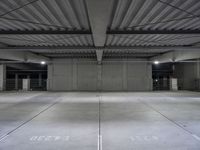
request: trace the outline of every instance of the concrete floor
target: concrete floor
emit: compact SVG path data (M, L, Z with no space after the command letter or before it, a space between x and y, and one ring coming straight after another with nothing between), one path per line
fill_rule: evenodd
M184 92L174 92L124 93L56 93L44 92L10 93L0 93L0 150L200 150L200 93L182 91Z

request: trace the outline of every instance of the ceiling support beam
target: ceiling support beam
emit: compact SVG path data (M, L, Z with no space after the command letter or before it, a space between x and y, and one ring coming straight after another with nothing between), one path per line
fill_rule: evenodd
M106 35L107 29L109 22L110 17L111 15L113 0L86 0L87 7L88 11L89 19L91 27L94 43L95 47L101 48L105 46L106 40ZM98 57L103 56L98 52L100 51L96 51L97 59L97 61L102 60L102 58L98 58Z
M103 50L96 50L97 60L98 64L101 65L102 63L103 54Z
M130 50L131 52L131 50L135 51L134 50L168 50L170 51L175 50L181 50L179 51L186 50L200 50L200 47L184 46L147 46L149 47L142 46L124 47L104 47L100 48L90 47L76 47L58 46L54 47L42 46L28 46L24 47L18 46L16 47L0 47L0 51L5 51L3 52L12 51L14 52L25 51L23 52L28 51L48 52L51 50L53 51L56 50L76 51L85 50L99 50L97 49L106 50L123 50L121 51Z
M112 1L114 0L86 0L87 7L88 11L89 19L92 31L92 34L94 39L94 43L96 47L104 47L106 39L106 33L109 22L110 16L111 16L112 6Z
M200 57L200 47L199 50L182 51L174 51L162 54L158 56L153 57L149 60L154 61L159 61L161 63L173 62L177 62L189 60L194 59L199 59Z
M0 47L6 47L8 45L2 42L0 42Z
M8 62L7 66L10 67L21 70L31 70L31 67L29 65L25 64L14 63L10 63ZM5 62L6 64L6 61Z
M47 35L52 34L75 34L79 35L80 33L80 35L85 34L91 34L91 31L87 30L33 30L31 31L27 30L23 31L19 30L15 31L9 30L7 31L0 31L0 35L32 35L49 34Z
M27 52L18 52L10 51L4 52L6 51L0 51L0 59L5 59L24 62L37 63L41 63L39 62L44 61L49 62L50 60L49 58L39 55L33 54L35 53Z
M106 33L108 34L114 35L121 34L129 35L136 34L200 34L200 30L111 30Z

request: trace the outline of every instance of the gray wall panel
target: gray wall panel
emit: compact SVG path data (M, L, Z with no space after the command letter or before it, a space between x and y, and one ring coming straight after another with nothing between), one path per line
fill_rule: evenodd
M122 63L116 62L105 62L107 63L103 63L102 70L102 90L111 91L118 91L123 90L123 73L122 75L123 68Z
M139 91L150 90L151 88L152 77L151 74L151 69L150 64L145 63L141 62L142 63L129 62L127 66L127 76L128 90L131 91Z
M151 64L140 62L118 61L108 61L104 62L101 66L94 61L86 61L75 59L54 59L53 64L48 66L48 89L55 91L148 91L152 90L152 79L151 81L152 73Z
M63 91L68 90L66 91L72 90L72 80L66 76L54 76L53 79L53 83L52 81L53 86L53 90L58 91Z
M63 91L67 90L68 91L72 90L73 86L73 82L72 61L70 60L56 59L53 61L52 70L52 75L51 79L52 87L51 89L55 91Z
M78 69L77 73L78 79L77 78L78 82L78 90L82 90L95 91L97 90L97 68L95 63L91 62L80 62L76 65L78 65Z
M198 79L200 79L199 72L200 68L198 63L200 62L189 62L187 63L180 63L175 66L175 77L179 78L178 79L178 83L179 89L186 90L196 90L195 80Z

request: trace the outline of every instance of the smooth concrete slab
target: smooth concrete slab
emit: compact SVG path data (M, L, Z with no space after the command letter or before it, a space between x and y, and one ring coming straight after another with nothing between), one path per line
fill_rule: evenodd
M5 112L1 115L5 120L2 120L3 126L6 126L12 124L12 126L8 128L7 133L15 127L17 128L20 123L23 125L16 130L0 141L0 149L25 150L29 149L32 150L55 150L60 149L87 150L92 150L97 149L98 141L98 108L98 104L96 94L86 94L82 93L80 94L50 93L46 93L39 96L34 97L34 101L32 101L32 98L23 104L19 104L17 107L10 110L10 114ZM7 122L6 119L11 118L13 122ZM19 118L15 120L16 116ZM15 111L18 114L14 114ZM26 122L25 124L22 123Z
M181 93L161 93L115 93L117 94L109 93L104 93L102 97L102 102L101 106L102 138L103 148L106 150L120 150L124 149L133 150L162 150L198 150L200 146L200 139L198 134L200 129L197 128L200 122L199 113L191 113L198 109L200 105L200 98L198 93L193 93L192 95L188 91L188 95L184 93L182 94L187 97L189 102L185 103L185 100L181 101L184 98ZM178 116L182 114L182 111L186 111L185 107L189 113L185 112L186 114L181 117L185 119L189 119L189 122L193 122L193 126L190 128L183 126L179 120ZM173 108L177 110L173 112ZM196 99L188 98L192 97Z
M77 93L67 93L62 92L58 93L45 92L5 93L0 93L0 150L58 150L118 150L195 150L199 150L200 144L200 119L199 115L200 109L200 93L184 91L182 92L151 92L125 93L121 92L111 93Z

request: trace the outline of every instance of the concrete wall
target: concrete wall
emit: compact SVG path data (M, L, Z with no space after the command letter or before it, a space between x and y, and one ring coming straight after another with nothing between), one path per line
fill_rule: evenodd
M2 64L0 66L0 91L2 91L6 89L6 65Z
M200 80L200 67L199 62L186 62L188 63L184 62L186 63L179 63L175 65L175 77L179 78L178 79L178 83L179 89L186 90L196 90L197 88L196 82L199 78Z
M146 62L114 61L106 61L101 65L97 65L97 61L90 61L74 59L54 59L52 64L48 65L48 90L59 91L147 91L152 90L152 71L151 64L147 64Z

